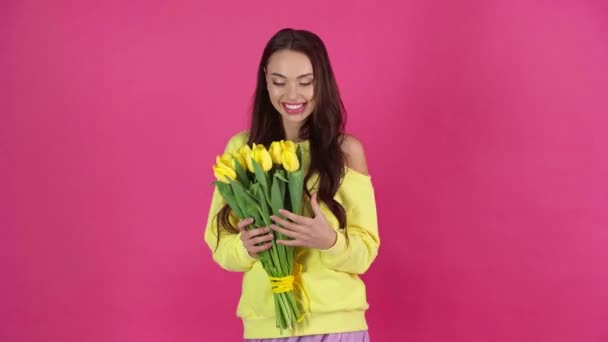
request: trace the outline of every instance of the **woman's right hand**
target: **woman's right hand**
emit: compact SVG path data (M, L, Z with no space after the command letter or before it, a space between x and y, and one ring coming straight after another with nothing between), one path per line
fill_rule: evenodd
M238 222L237 226L241 233L241 239L244 246L248 252L250 256L254 258L258 258L258 253L267 250L272 247L273 234L269 227L262 227L249 230L245 228L253 222L253 218L248 218Z

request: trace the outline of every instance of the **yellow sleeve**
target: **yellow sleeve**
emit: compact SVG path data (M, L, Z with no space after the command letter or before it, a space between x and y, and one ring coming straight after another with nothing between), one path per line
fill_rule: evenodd
M347 245L344 229L337 229L337 242L329 249L321 251L321 259L326 266L334 270L348 273L361 274L365 273L377 256L380 242L378 231L377 213L373 186L370 177L350 170L346 176L341 186L341 203L346 211L347 225L347 233L350 241Z
M212 198L205 230L204 239L211 251L214 260L223 268L229 271L242 272L248 271L257 260L249 255L240 238L241 234L232 234L222 229L221 230L219 245L217 239L217 215L221 209L226 203L221 196L215 187ZM239 133L230 139L225 149L225 152L232 152L247 142L247 135L244 133ZM235 225L238 220L235 215L230 215L230 222Z

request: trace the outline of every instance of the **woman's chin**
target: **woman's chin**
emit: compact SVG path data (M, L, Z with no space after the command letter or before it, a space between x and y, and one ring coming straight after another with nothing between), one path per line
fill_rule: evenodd
M283 120L288 122L295 123L300 123L304 121L309 117L311 113L287 114L289 113L281 112L281 116Z

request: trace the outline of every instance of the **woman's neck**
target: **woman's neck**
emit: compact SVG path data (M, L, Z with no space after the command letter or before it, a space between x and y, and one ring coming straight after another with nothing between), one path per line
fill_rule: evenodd
M285 125L284 123L284 127L285 135L287 140L290 140L296 143L303 141L299 136L300 127L295 125Z

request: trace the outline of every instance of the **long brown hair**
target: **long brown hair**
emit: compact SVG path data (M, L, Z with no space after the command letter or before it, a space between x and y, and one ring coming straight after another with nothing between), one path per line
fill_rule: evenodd
M304 184L307 184L311 176L316 173L319 175L317 198L325 204L338 220L340 228L346 228L346 214L342 205L334 199L345 170L345 157L341 147L346 119L346 111L341 99L325 45L317 35L308 31L285 28L277 32L266 45L257 72L257 83L254 95L251 122L248 143L264 144L267 148L272 141L286 139L280 115L271 103L267 89L265 69L272 54L285 49L304 53L311 60L314 76L314 97L316 105L312 113L306 120L300 129L299 134L301 139L309 139L310 151L310 168L305 176ZM230 207L226 204L217 215L218 239L220 235L218 230L222 227L231 233L238 233L238 229L229 222ZM306 197L311 198L310 189L305 187Z

